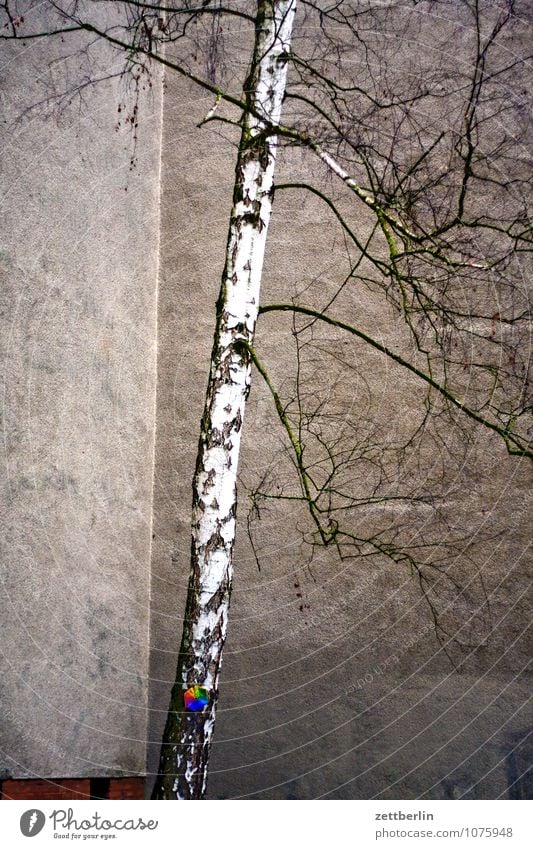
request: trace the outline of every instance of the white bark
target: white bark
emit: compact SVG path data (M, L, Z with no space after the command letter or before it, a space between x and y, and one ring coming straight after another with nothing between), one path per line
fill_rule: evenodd
M190 799L203 797L206 787L208 754L214 727L217 693L223 645L225 641L232 579L237 500L236 479L245 406L250 387L251 360L245 344L252 344L257 319L264 252L271 212L271 203L277 139L264 134L265 126L279 123L286 81L287 65L296 0L259 0L254 51L250 72L245 88L247 103L255 114L245 113L236 171L233 207L230 222L225 265L217 307L217 324L193 486L191 573L177 676L163 743L159 778L154 793L156 798ZM211 695L209 705L200 713L186 713L183 709L183 692L194 683L205 687Z

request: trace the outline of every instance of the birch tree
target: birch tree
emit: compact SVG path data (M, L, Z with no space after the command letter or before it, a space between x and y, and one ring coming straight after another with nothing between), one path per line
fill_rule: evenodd
M390 52L384 33L391 19L399 38L409 36L413 4L298 1L297 50L292 36L297 0L142 2L49 2L52 23L42 31L31 28L31 3L3 2L3 38L86 38L89 45L103 40L125 56L124 72L133 83L133 99L129 119L135 131L139 120L134 96L156 62L213 95L213 105L202 123L228 125L240 132L224 270L216 310L216 326L193 485L191 567L178 667L165 730L155 799L204 798L232 582L240 443L253 366L268 389L294 475L291 484L262 480L251 491L252 515L266 499L298 501L306 508L310 523L309 544L329 547L341 557L386 558L411 570L428 602L438 635L446 636L433 586L443 575L460 596L462 589L446 565L458 554L452 545L438 551L438 536L410 543L396 524L367 528L356 512L361 505L421 497L408 488L390 488L389 460L401 467L404 455L419 460L423 435L441 439L440 431L459 421L488 431L518 457L533 457L528 436L531 409L524 352L528 337L529 298L520 285L523 259L531 250L528 186L520 151L520 106L504 101L509 80L524 69L520 59L509 55L505 40L519 21L516 2L458 4L474 36L467 71L426 67L419 76L387 62ZM321 326L350 335L411 375L422 387L420 420L394 457L372 435L340 449L324 425L322 400L309 407L300 359L315 329ZM324 202L346 245L347 272L332 294L307 296L307 283L288 301L260 304L260 283L274 193L297 192ZM297 371L292 395L277 388L254 342L257 315L289 314L297 352ZM399 352L372 335L370 319L360 327L337 310L346 287L365 287L394 310L412 352ZM217 75L222 23L235 20L249 28L252 37L247 76L238 87ZM281 146L301 148L311 164L309 181L273 182L276 153ZM210 695L205 709L198 712L184 710L183 692L197 684ZM59 109L99 80L97 75L64 92L54 92L48 102ZM369 493L355 492L360 462L378 469ZM500 132L503 117L515 121L515 133ZM503 162L513 178L503 179L498 171ZM438 118L445 113L449 129L443 131Z
M256 34L249 76L243 89L247 104L238 151L225 265L217 305L217 319L205 405L202 419L193 490L191 572L177 676L164 736L160 774L154 793L155 798L202 798L206 788L208 753L214 726L216 699L232 583L237 501L236 479L246 400L249 394L252 359L250 355L259 308L261 275L272 202L272 194L277 138L265 129L279 123L284 92L296 0L277 0L273 3L260 1L258 7L255 29ZM183 691L195 683L205 688L212 697L204 714L182 711Z

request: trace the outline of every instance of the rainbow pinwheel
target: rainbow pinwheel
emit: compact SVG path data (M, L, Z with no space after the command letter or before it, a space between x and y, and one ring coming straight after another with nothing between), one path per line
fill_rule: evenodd
M209 703L209 694L207 689L198 685L194 685L185 691L184 696L184 703L187 710L194 711L200 711Z

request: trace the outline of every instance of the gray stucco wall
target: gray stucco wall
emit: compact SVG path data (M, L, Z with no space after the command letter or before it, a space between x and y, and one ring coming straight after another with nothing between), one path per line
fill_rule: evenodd
M213 103L193 88L167 76L160 183L161 104L159 84L142 101L136 168L130 172L131 135L114 131L123 90L111 82L88 94L86 111L73 107L55 120L38 110L19 125L12 122L44 93L37 79L53 57L49 43L14 49L1 69L6 116L2 163L2 320L5 462L2 496L2 762L3 774L21 777L151 773L155 768L178 649L188 571L191 482L214 323L214 305L223 263L233 177L234 148L212 130L195 128ZM318 555L311 564L296 524L305 517L274 504L254 527L262 567L260 573L246 536L247 489L278 460L280 435L267 393L256 377L246 417L236 574L209 786L209 797L308 798L327 794L333 798L493 797L517 794L528 754L522 741L528 730L526 566L529 478L525 462L509 459L496 441L478 434L444 509L467 536L489 526L494 539L480 544L477 554L491 601L491 621L476 621L476 640L454 668L434 636L429 611L407 571ZM277 196L265 270L264 301L287 299L313 275L324 292L335 286L345 253L322 206L288 195ZM365 415L379 416L385 432L403 432L420 401L414 384L357 345L326 334L323 345L374 379L374 406L362 406ZM262 318L257 347L279 386L288 372L287 320ZM396 341L394 315L360 292L347 294L344 309L391 343ZM309 174L309 159L296 153L280 158L280 177ZM366 399L356 379L346 371L340 385L346 399ZM318 366L322 378L334 367L325 353ZM415 510L404 519L420 522Z
M473 590L470 608L450 610L455 622L472 620L472 629L462 635L473 644L449 660L435 636L431 613L408 569L358 560L341 563L329 551L317 555L309 569L309 548L300 542L305 516L283 504L266 506L254 532L262 567L260 573L247 538L247 489L279 460L280 430L267 392L256 372L246 415L235 579L208 789L209 798L456 798L506 798L524 792L520 783L510 787L528 763L528 653L527 554L530 480L527 461L511 459L497 442L478 430L440 508L467 537L491 535L476 551L491 605L490 619L475 613L484 600ZM176 660L189 566L190 487L214 324L214 306L223 264L234 164L234 148L209 128L195 129L213 103L182 83L169 77L164 112L157 427L152 565L151 672L152 680L148 770L154 772ZM276 197L266 259L262 302L287 300L312 278L322 301L334 290L344 267L344 249L323 204L284 192ZM361 416L373 415L382 423L384 444L391 434L406 433L421 404L417 384L358 344L327 333L324 346L366 375L374 395L370 406L361 405ZM290 320L263 316L259 321L257 350L278 386L283 386L290 368ZM393 312L357 289L344 300L345 316L356 316L360 326L392 345L400 341ZM307 156L284 151L277 180L305 178L314 166ZM366 400L358 378L345 369L340 388L348 405ZM403 507L405 521L419 527L421 517L431 526L434 508ZM338 370L338 363L324 352L318 367L319 381ZM468 576L474 589L477 568Z
M0 617L2 624L1 726L2 776L85 776L144 772L145 760L149 603L149 566L154 415L160 130L160 84L156 76L151 93L141 92L142 123L136 150L137 166L131 171L132 131L115 128L125 93L117 79L89 89L60 114L44 104L17 121L24 111L76 76L83 59L75 56L74 65L63 58L76 46L55 40L2 46L1 234L0 239L3 451L1 496L2 534ZM119 70L117 54L97 52L102 76Z

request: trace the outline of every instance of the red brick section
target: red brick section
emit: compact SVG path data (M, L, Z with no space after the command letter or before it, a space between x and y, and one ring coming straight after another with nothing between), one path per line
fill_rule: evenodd
M140 777L127 778L110 779L108 799L129 799L136 800L144 798L144 779Z
M4 780L1 785L1 798L17 800L48 799L52 800L75 799L90 799L90 779L54 779Z
M25 800L51 800L86 799L96 798L91 793L91 778L81 779L31 779L5 780L0 783L0 799ZM125 778L109 778L109 788L105 795L95 794L98 798L139 800L144 798L144 779L140 777L129 777Z

